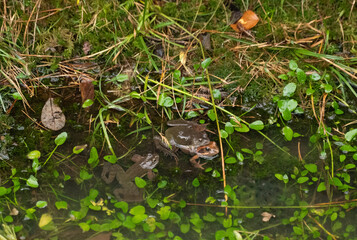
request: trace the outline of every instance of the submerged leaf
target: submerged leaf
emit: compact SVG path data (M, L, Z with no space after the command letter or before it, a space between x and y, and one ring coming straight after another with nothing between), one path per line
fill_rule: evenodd
M65 126L66 119L61 109L58 105L54 103L54 99L53 98L49 98L45 104L42 110L41 116L41 120L44 126L52 130L57 131L61 129Z

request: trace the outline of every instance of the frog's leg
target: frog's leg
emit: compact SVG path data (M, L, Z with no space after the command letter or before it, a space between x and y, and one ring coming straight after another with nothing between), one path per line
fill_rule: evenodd
M101 175L101 178L108 184L112 183L116 176L118 171L123 170L119 165L115 164L114 165L108 162L105 162L103 168Z
M169 155L173 157L175 159L176 163L177 166L178 164L178 158L176 154L175 153L178 149L176 147L172 147L172 151L169 146L163 142L160 136L155 136L154 139L154 141L156 148L163 152L165 155Z
M156 175L152 170L151 170L147 172L148 179L151 180L155 179Z
M114 195L118 201L134 202L138 202L143 201L143 190L138 188L133 182L127 182L122 185L124 186L120 188L116 188L113 192Z
M207 164L207 162L202 164L201 165L199 160L197 163L196 159L200 158L198 157L200 156L197 155L193 156L190 160L191 164L196 168L204 169L203 166L203 165Z

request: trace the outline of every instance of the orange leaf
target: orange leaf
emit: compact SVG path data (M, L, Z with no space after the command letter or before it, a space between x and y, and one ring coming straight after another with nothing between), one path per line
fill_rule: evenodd
M252 11L248 9L236 23L230 25L234 31L235 30L236 32L240 32L244 30L248 30L254 27L259 21L259 19L257 15Z

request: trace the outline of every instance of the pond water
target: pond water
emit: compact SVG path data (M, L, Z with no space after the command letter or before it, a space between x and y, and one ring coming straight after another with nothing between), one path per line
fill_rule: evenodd
M25 130L13 122L11 131L7 131L2 135L17 141L18 147L7 147L8 152L18 151L11 159L2 159L9 165L3 164L1 172L2 185L11 190L2 196L2 217L8 225L14 224L20 238L33 239L67 239L71 237L78 239L85 239L95 236L99 239L147 239L239 239L241 235L245 239L279 239L303 237L309 239L313 237L324 239L332 235L331 231L343 234L348 239L356 239L355 224L357 216L355 205L346 201L355 194L353 190L346 192L335 190L328 194L324 191L317 191L317 187L325 176L322 170L330 165L325 161L323 146L314 142L313 134L317 128L312 121L299 119L291 126L298 135L291 141L286 141L279 127L271 126L264 129L261 134L256 131L231 133L223 142L226 172L226 190L224 192L220 156L206 162L205 170L194 169L188 160L192 157L180 151L178 167L173 158L157 151L153 143L153 130L144 125L129 126L126 120L117 126L110 126L113 136L113 150L119 159L117 163L126 170L132 166L131 156L135 153L144 155L148 152L157 152L160 156L159 164L155 168L156 177L152 182L144 177L146 183L144 196L145 200L138 203L128 203L117 201L113 195L113 190L121 186L118 182L107 184L100 177L105 156L110 156L101 132L88 132L80 125L74 124L61 130L69 134L65 142L58 147L47 163L43 164L55 145L54 140L58 133L40 132L32 125ZM31 148L23 149L26 144L39 150L42 155L40 159L42 167L35 171L33 161L24 157ZM79 154L71 154L74 146L93 143L97 146L96 151L89 147ZM25 185L23 181L28 180L30 175L37 179L38 186ZM211 140L218 142L217 135L209 133ZM214 123L210 122L207 128L214 133ZM17 172L12 174L8 172L16 166ZM351 174L350 182L356 181L355 175ZM336 171L343 174L343 168ZM159 122L156 130L160 132ZM225 201L225 192L229 201ZM328 206L319 206L319 202ZM321 228L320 224L324 224L325 228ZM161 125L165 130L168 126ZM137 133L132 131L139 129Z

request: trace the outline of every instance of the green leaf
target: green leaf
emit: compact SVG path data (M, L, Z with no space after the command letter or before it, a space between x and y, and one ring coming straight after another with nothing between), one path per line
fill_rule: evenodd
M160 216L161 221L162 220L165 220L169 218L171 210L171 207L169 206L163 206L165 207L161 207L157 212Z
M203 220L208 222L212 222L216 221L216 217L213 215L209 213L207 214L204 216L203 215Z
M227 122L225 124L225 130L228 134L232 134L234 132L234 128L232 124L233 123Z
M174 70L173 74L173 78L177 80L179 80L181 77L181 71L176 69L177 70Z
M22 100L22 97L20 93L18 92L14 92L13 94L12 92L12 97L16 100Z
M66 141L67 137L68 136L66 132L63 132L57 136L55 140L55 144L58 146L61 145Z
M241 124L241 125L234 128L237 132L249 132L250 130L248 126L242 123Z
M193 118L199 116L199 113L196 111L191 111L187 112L187 115L186 115L188 119Z
M113 164L115 164L117 162L117 158L113 155L107 155L103 157L105 160Z
M42 156L41 155L40 151L36 150L34 150L32 151L27 154L27 158L30 159L38 159Z
M304 82L305 84L306 78L307 78L305 73L302 69L298 68L297 67L296 72L298 81L303 84Z
M312 73L310 76L310 79L314 81L317 81L321 79L321 77L318 73L314 72L316 73Z
M115 208L122 209L123 212L126 213L127 213L128 209L128 203L123 201L121 201L114 204L114 206Z
M294 110L295 110L298 105L297 101L293 99L290 99L287 103L287 107L290 112Z
M254 121L254 122L249 124L249 127L254 130L260 130L264 129L264 123L260 120L256 120L258 121Z
M80 174L80 178L83 180L88 180L92 178L93 176L93 174L89 174L85 169L81 169Z
M357 134L357 129L354 129L349 131L345 134L345 138L347 141L351 141Z
M3 187L0 187L0 196L2 196L6 194L7 194L7 188Z
M138 188L144 188L146 185L147 184L146 181L139 177L135 177L135 183Z
M160 106L169 107L173 106L174 102L172 98L168 96L167 96L163 93L162 93L159 98L158 103Z
M297 180L297 182L301 184L309 180L309 178L307 177L299 177Z
M92 165L93 164L99 159L98 153L96 148L94 147L92 147L90 152L90 156L88 160L88 164Z
M39 185L36 177L32 175L27 179L27 185L33 188L37 188Z
M293 137L293 131L290 127L286 126L285 126L282 131L284 136L285 136L285 137L287 141L291 141Z
M333 87L329 84L322 84L322 86L325 90L326 93L330 93L333 89Z
M167 181L166 180L162 180L158 183L157 187L158 185L158 188L163 188L167 185Z
M243 160L244 162L244 157L242 153L238 152L236 152L236 156L238 160L242 162Z
M214 111L215 110L211 109L207 111L207 114L211 121L215 121L216 120L216 116Z
M336 177L335 177L331 180L333 180L333 184L338 187L344 186L343 185L340 179Z
M235 157L230 157L226 159L225 158L225 163L229 164L233 164L237 162L237 161Z
M214 99L221 99L221 94L220 90L216 89L212 89L214 90L212 91Z
M331 221L335 221L336 220L338 216L337 212L334 212L331 216L331 218L330 216Z
M357 166L354 164L348 164L343 168L347 170L355 168Z
M195 187L199 187L200 185L200 183L198 179L196 178L195 178L192 183L193 186Z
M110 80L110 82L116 82L120 83L125 81L129 79L128 75L126 74L119 74L117 75Z
M41 208L45 208L47 206L47 202L45 201L37 201L36 203L36 207Z
M306 93L308 96L313 94L315 91L314 89L308 88L306 91Z
M294 83L290 83L286 85L283 90L283 96L290 97L294 95L296 88L296 84Z
M150 198L147 198L146 200L148 204L151 208L155 208L159 202L159 200Z
M302 235L303 233L303 232L302 228L295 226L293 228L294 233L298 235Z
M211 64L212 60L211 58L209 58L205 59L201 64L201 66L204 70L205 69Z
M139 206L136 206L130 209L129 213L132 215L141 215L145 213L145 207L141 205L137 205Z
M304 166L308 171L312 173L316 173L317 171L317 165L315 164L305 164Z
M87 108L93 105L94 101L91 99L86 99L82 105L82 108Z
M289 62L289 68L294 71L298 68L298 66L296 62L297 61L291 60Z
M284 80L288 80L288 76L286 74L282 74L278 76L278 78Z
M86 232L90 230L90 227L88 223L82 222L78 224L84 233L85 232Z
M180 227L180 231L185 234L185 233L189 232L190 228L190 224L181 224Z
M250 212L246 214L246 217L250 219L252 219L254 217L254 213Z
M275 174L275 177L279 180L283 180L283 175L281 174Z
M67 202L63 201L58 201L54 203L56 204L55 205L58 210L63 209L68 209L68 205Z
M228 134L225 130L221 129L220 130L220 134L222 138L227 138L228 136Z

